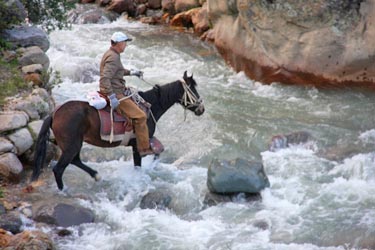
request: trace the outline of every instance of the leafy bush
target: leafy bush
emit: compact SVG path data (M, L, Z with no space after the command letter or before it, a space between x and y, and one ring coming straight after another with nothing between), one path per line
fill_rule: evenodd
M18 68L18 64L16 60L10 61L12 62L7 62L3 59L0 56L0 109L6 102L6 98L12 96L13 96L21 91L26 90L30 88L25 82L21 75L21 73Z
M24 17L22 17L22 15L20 11L16 11L18 10L16 9L20 7L15 4L7 4L4 0L0 1L0 31L10 27L11 25L20 23Z
M9 28L13 25L19 24L25 21L25 16L23 16L25 11L27 12L29 21L34 24L39 25L48 32L57 29L67 28L71 25L67 22L67 12L72 9L73 9L77 0L21 0L21 1L25 8L25 10L19 11L20 6L9 0L8 1L0 0L0 31Z
M71 25L67 21L67 12L71 9L73 9L77 1L67 0L23 0L23 3L28 12L29 21L35 24L40 24L48 32L49 32L57 28L60 29L67 28Z

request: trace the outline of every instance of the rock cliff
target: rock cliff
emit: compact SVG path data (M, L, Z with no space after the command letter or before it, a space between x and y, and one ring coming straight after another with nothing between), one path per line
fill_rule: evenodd
M251 78L264 83L279 82L290 84L305 84L319 86L335 85L342 86L360 86L365 85L373 87L375 83L375 25L373 17L375 13L375 1L357 0L350 1L338 0L316 0L310 1L288 0L208 0L208 17L213 26L211 37L214 41L219 51L228 63L237 71L243 71Z

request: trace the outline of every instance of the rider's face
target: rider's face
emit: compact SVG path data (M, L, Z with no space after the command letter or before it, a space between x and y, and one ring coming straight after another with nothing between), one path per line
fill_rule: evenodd
M121 42L119 44L119 48L121 52L120 53L124 51L126 47L127 44L126 41Z

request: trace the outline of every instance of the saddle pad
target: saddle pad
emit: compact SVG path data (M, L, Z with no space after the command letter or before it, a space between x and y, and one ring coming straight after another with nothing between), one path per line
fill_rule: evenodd
M126 119L118 114L117 112L114 112L113 127L113 131L115 136L114 141L115 141L122 140L125 132L129 132L133 131L133 128L131 124L128 119ZM98 110L98 112L100 119L101 124L100 125L100 134L103 140L103 137L107 138L110 135L111 131L111 123L110 112L107 111L107 109L100 109L102 110ZM117 140L116 139L116 135L121 135L121 137Z

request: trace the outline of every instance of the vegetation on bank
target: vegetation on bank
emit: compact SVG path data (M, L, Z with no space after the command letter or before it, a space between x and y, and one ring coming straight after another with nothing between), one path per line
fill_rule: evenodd
M19 69L19 65L16 59L14 59L8 62L2 57L0 59L0 108L6 103L6 98L13 96L20 92L22 92L30 88L24 80L21 73Z
M43 29L49 32L53 30L58 29L68 28L70 25L67 19L67 12L75 7L75 4L79 1L75 0L20 0L24 6L27 13L27 17L29 22L36 25L40 25ZM13 13L20 13L19 6L12 1L0 1L0 31L9 28L13 25L22 24L25 20L21 19L22 15L16 15Z

